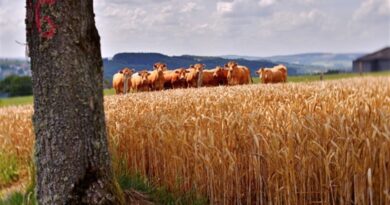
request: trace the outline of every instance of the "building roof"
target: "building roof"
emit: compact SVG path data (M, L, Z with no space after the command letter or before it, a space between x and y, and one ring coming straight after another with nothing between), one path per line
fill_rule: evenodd
M369 54L368 54L357 59L354 61L362 61L379 60L390 60L390 47L386 47L386 48L380 50L376 52Z

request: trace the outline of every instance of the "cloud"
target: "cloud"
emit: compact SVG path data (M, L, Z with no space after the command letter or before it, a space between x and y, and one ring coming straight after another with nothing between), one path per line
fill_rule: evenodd
M224 15L222 14L227 14L232 12L233 10L234 2L217 2L217 11L218 13Z
M273 5L275 2L275 0L260 0L258 4L259 4L260 7L267 7Z
M94 4L97 26L101 35L102 51L104 56L111 56L118 52L128 51L141 52L154 51L174 55L187 54L210 55L232 54L255 55L267 55L314 51L335 51L340 52L374 50L379 47L389 44L390 0L242 0L94 0ZM0 56L24 56L24 48L14 43L14 40L25 41L24 14L24 7L25 1L5 0L0 0Z
M24 57L25 51L24 46L19 45L15 43L16 40L20 42L26 42L25 37L26 39L25 32L25 25L24 21L25 17L25 10L24 1L0 0L0 56L9 56L14 57L12 56Z
M197 10L196 9L197 4L193 2L189 2L185 4L180 11L182 13L189 13L195 11L193 10Z
M263 20L261 25L266 28L273 30L285 31L289 31L297 29L301 29L305 26L309 26L313 28L319 28L321 25L322 21L324 21L326 17L323 13L317 10L314 9L309 11L293 12L277 12L268 18L264 20Z
M366 0L361 3L360 7L356 10L353 16L355 20L360 20L368 18L370 19L375 18L384 18L388 20L389 20L390 14L390 0Z

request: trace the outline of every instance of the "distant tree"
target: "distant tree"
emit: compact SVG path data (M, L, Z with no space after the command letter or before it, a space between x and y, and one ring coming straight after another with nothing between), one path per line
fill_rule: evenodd
M329 70L324 74L338 74L342 72L339 70Z
M0 82L0 92L4 92L9 94L9 96L21 96L32 95L32 82L31 77L27 76L23 76L21 77L13 75L7 77L1 81Z
M34 101L34 111L33 122L36 139L35 150L36 184L37 199L39 204L123 204L123 198L115 181L108 146L103 105L103 67L100 48L100 38L95 25L93 6L93 0L27 0L26 25L27 40L30 51Z
M103 85L104 83L104 88L109 88L107 89L112 88L112 82L111 84L110 80L106 79L104 79Z

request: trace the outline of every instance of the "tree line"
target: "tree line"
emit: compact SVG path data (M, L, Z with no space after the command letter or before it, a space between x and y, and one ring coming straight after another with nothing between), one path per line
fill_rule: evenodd
M7 93L10 97L19 96L25 96L32 95L32 81L31 77L27 76L22 76L12 75L7 77L2 80L0 80L0 93Z

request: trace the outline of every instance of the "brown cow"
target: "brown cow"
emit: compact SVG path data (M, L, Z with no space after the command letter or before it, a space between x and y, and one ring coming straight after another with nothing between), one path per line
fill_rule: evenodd
M132 75L135 71L136 70L132 69L126 67L118 72L119 73L114 74L113 79L113 87L115 90L116 94L120 94L124 93L123 91L129 92L129 91L131 87L131 80L130 80ZM127 82L127 84L124 83Z
M216 80L214 78L215 69L206 69L202 71L202 86L209 87L216 86L218 85Z
M228 83L227 74L228 76L228 70L220 66L217 66L215 69L215 71L213 75L215 79L219 86L220 85L227 85Z
M283 73L279 70L261 68L255 73L258 73L262 83L266 84L271 83L276 83L283 82L284 77Z
M273 69L275 69L280 70L283 74L283 82L287 82L288 71L286 66L285 66L281 64L279 65L274 67Z
M272 68L263 68L259 69L256 73L260 75L259 76L261 80L262 83L266 84L270 83L274 83L287 82L287 68L283 65L279 65Z
M227 83L227 75L228 71L219 66L215 67L217 68L206 70L204 70L203 73L202 85L208 87L213 86L226 85Z
M185 88L186 86L186 74L190 71L188 71L184 68L180 68L175 70L174 71L171 81L172 87L174 89L181 88Z
M164 76L165 82L164 87L167 89L185 88L186 86L186 75L189 71L183 68L179 68L172 71L166 71L164 72Z
M252 79L250 75L250 71L247 67L238 65L236 62L232 61L229 61L225 66L225 67L228 71L227 75L228 85L241 85L246 84L253 83Z
M147 70L144 70L137 73L133 74L131 78L132 90L136 92L141 91L148 91L150 90L150 86L149 82L148 77L150 74Z
M173 72L172 70L168 70L163 72L164 82L164 88L167 89L172 89L172 86L171 81L173 76Z
M164 76L164 71L168 70L166 64L161 63L157 63L155 64L154 65L154 70L152 71L148 77L149 82L151 90L153 91L158 90L156 91L163 90L164 86L164 81L165 83Z
M204 64L194 64L196 65L191 65L190 68L187 69L186 79L187 87L191 88L200 87L201 87L202 83L203 76L203 72L202 72L205 66Z

